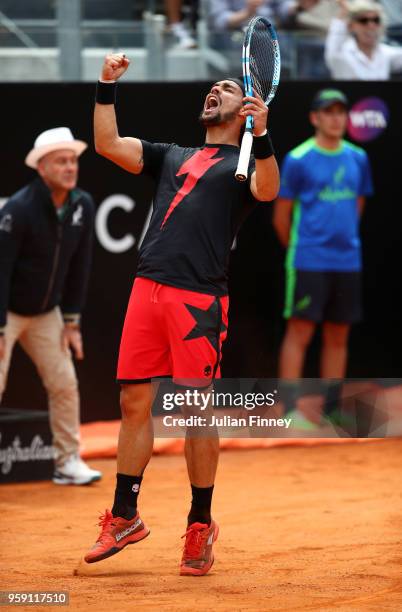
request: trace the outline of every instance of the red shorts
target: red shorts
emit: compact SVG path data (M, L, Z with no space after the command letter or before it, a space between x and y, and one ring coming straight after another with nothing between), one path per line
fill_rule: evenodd
M118 365L117 380L121 384L149 382L151 378L172 376L176 383L196 387L206 387L212 379L220 377L221 346L227 335L229 297L218 297L160 284L149 279L137 277L134 283L127 310L121 341Z

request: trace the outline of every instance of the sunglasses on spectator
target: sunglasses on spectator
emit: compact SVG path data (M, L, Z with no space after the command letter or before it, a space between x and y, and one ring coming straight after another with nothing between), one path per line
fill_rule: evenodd
M374 17L357 17L356 16L355 21L363 25L367 25L370 23L377 24L375 25L380 25L381 23L381 19L378 15Z

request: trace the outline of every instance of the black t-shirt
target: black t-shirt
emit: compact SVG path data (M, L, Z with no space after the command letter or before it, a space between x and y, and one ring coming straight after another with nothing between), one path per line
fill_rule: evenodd
M137 274L163 284L218 296L227 295L228 268L231 245L240 225L257 204L251 193L249 182L238 182L234 175L238 163L239 148L233 145L207 144L200 148L184 148L174 144L150 143L143 140L144 173L150 174L157 182L150 225L141 248ZM249 177L253 171L255 163L251 160Z

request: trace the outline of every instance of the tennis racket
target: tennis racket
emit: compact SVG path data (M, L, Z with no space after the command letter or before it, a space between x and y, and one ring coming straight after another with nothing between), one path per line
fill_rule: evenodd
M274 97L279 83L280 73L280 53L278 40L274 27L266 18L256 16L250 21L245 32L242 55L243 77L246 96L254 96L253 89L261 96L267 107ZM238 181L246 181L248 174L248 169L253 140L253 117L249 115L246 121L245 131L242 140L237 168L235 176Z

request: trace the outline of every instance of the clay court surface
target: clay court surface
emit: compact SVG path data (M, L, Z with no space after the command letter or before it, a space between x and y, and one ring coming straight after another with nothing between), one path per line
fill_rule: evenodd
M154 457L147 470L140 498L143 518L151 528L150 537L111 558L89 566L80 559L97 537L97 512L109 506L114 485L115 462L110 459L90 462L104 471L102 483L87 488L61 487L47 482L1 486L0 491L2 510L0 527L1 541L1 590L69 590L71 610L123 611L128 610L209 610L214 611L261 610L402 610L402 440L311 447L288 447L263 450L222 452L213 512L222 529L215 548L216 562L208 576L197 578L177 576L189 496L184 459L176 455Z

